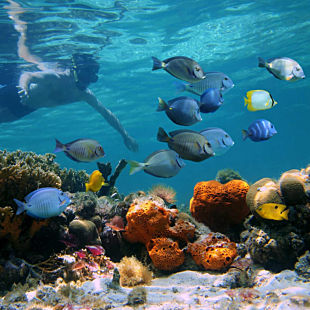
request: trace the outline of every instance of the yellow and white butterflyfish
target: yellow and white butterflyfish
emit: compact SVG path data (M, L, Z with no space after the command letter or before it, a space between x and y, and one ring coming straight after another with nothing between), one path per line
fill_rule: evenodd
M245 105L249 111L253 111L266 110L272 108L273 106L277 104L277 103L269 92L264 90L252 90L247 92L245 99L244 97Z

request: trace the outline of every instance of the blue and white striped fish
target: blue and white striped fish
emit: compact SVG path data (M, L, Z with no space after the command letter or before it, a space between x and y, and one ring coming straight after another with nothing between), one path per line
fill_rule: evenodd
M251 123L247 130L242 130L242 136L244 141L248 136L252 141L253 141L257 142L267 140L277 133L277 132L274 126L270 121L263 119L258 119Z
M16 214L18 215L25 211L30 216L36 218L43 219L52 217L57 216L62 213L65 209L71 202L69 198L65 193L60 190L56 188L47 187L45 188L41 188L32 192L25 197L25 203L15 199L14 200L18 207Z
M90 162L98 159L104 156L104 151L101 145L96 140L86 139L78 139L68 143L64 144L56 139L56 146L54 152L55 153L63 151L66 155L66 156L75 161L80 162Z

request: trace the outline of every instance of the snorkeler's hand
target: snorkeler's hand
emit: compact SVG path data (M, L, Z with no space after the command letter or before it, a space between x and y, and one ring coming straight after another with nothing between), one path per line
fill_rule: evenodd
M28 99L29 96L28 89L26 89L20 86L16 86L18 90L18 94L20 98L21 102L23 102Z
M125 136L127 137L124 137L124 142L127 148L132 151L135 152L136 152L140 149L139 148L137 141L133 138L129 136Z

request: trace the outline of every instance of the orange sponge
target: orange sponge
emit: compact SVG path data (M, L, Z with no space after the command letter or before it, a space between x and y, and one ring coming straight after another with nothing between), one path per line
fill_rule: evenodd
M217 233L209 233L205 238L200 241L197 241L193 243L188 243L188 251L192 256L197 265L202 266L207 270L220 270L229 266L233 261L237 255L237 251L236 244L232 242L225 236L221 234Z
M179 248L178 243L168 238L156 238L149 241L147 245L147 249L150 257L155 267L161 270L170 271L175 269L183 264L185 257L183 251Z
M195 185L194 194L190 202L190 212L196 220L202 222L210 228L211 230L225 233L233 225L240 224L250 212L250 211L246 203L246 195L249 189L249 185L245 181L239 180L233 180L225 184L224 185L216 181L212 180L213 181L200 182Z

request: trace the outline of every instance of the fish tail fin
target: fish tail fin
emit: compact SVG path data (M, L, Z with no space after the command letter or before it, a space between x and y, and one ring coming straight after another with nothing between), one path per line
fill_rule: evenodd
M168 107L167 103L162 99L163 98L158 97L158 106L156 111L163 111L167 109Z
M18 208L16 214L17 215L18 215L25 211L25 203L22 202L16 199L13 199L16 204L17 204Z
M144 169L145 165L145 163L140 163L136 161L131 160L127 160L128 164L129 164L130 168L129 174L131 175Z
M85 186L86 190L84 191L88 192L89 190L89 183L85 183Z
M249 136L248 131L243 129L242 132L242 139L244 140Z
M178 81L174 81L174 83L176 90L178 93L183 92L186 90L186 85L188 84Z
M164 67L164 63L157 58L156 57L152 57L153 63L152 71L156 70L161 69Z
M102 186L110 186L110 184L104 181L103 183L102 181Z
M244 102L245 102L244 106L248 105L249 104L249 100L245 97L244 98Z
M281 212L282 217L286 220L288 220L288 217L289 209L287 209Z
M56 143L56 146L53 152L55 153L59 152L64 151L65 147L66 146L59 141L60 140L55 139Z
M264 59L262 57L258 57L258 67L266 67L266 63Z
M170 138L163 128L159 127L157 135L157 140L161 142L167 142L171 139Z

